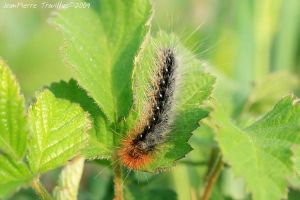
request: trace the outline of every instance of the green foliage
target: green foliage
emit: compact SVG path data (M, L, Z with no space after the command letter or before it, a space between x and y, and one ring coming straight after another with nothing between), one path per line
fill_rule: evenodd
M128 176L128 182L124 189L125 195L124 194L125 199L132 200L138 199L145 200L155 199L158 200L177 200L177 195L176 193L170 186L171 183L157 187L157 184L162 181L164 177L162 175L159 177L155 177L154 173L140 172L133 172L135 173L130 173Z
M8 195L11 192L22 185L27 184L30 180L32 176L32 175L26 165L22 162L21 161L17 162L12 158L7 155L4 154L0 154L0 179L0 197Z
M176 194L173 190L169 189L155 189L149 190L141 189L135 186L134 185L131 189L130 193L127 194L126 199L130 200L131 199L149 200L153 199L160 200L175 200L177 199L177 195ZM143 194L142 196L140 195Z
M293 147L294 158L293 159L295 167L294 166L295 170L296 176L298 179L300 176L300 155L299 157L300 153L300 146L297 146Z
M73 104L66 100L56 99L54 95L49 91L46 90L38 95L36 103L30 107L28 113L30 121L32 133L29 142L29 153L28 158L31 169L35 173L41 173L62 165L68 160L78 153L78 152L83 146L84 148L88 135L84 133L89 129L90 126L87 114L83 112L79 105Z
M144 39L149 27L147 23L151 14L151 6L148 0L133 0L129 1L125 0L103 0L99 8L89 9L84 9L80 12L76 12L72 9L68 9L57 13L57 17L53 21L63 33L66 41L65 55L66 59L71 66L75 76L83 88L87 90L90 96L95 100L110 122L116 122L123 117L126 116L131 104L132 99L130 79L134 62L134 58Z
M11 157L15 159L15 161L21 161L25 153L26 149L28 132L27 121L25 118L25 103L23 95L20 94L20 89L18 84L15 78L11 73L6 65L0 59L0 123L0 149Z
M295 98L288 96L283 99L268 113L262 118L250 126L245 128L240 128L233 123L224 109L219 104L215 108L212 117L215 124L211 125L215 128L216 136L225 159L231 165L236 175L244 177L248 187L253 195L253 199L257 200L274 199L279 199L286 196L287 178L293 174L293 166L291 160L292 151L291 150L292 145L299 143L300 139L298 134L300 129L300 108L299 104Z
M299 84L299 80L295 75L285 71L273 73L267 76L262 80L255 82L254 86L248 99L244 107L244 112L248 112L257 115L259 115L264 113L271 109L272 106L282 97L291 93L296 89Z
M73 102L80 104L82 108L86 111L90 113L93 120L93 126L89 132L90 137L89 138L89 144L83 149L82 153L88 158L110 158L112 154L113 146L113 129L108 126L108 123L103 113L91 97L88 96L85 90L80 87L75 80L71 79L69 82L61 81L58 83L53 83L49 88L54 95L58 98L66 99Z
M79 106L68 101L55 98L53 94L47 90L38 94L37 100L29 109L27 118L25 114L24 98L20 93L19 86L14 77L6 65L0 60L0 93L1 99L0 104L0 142L0 197L8 194L13 190L19 187L27 184L35 180L33 178L43 172L53 169L62 165L68 160L76 155L85 144L88 137L86 133L90 127L89 117Z
M181 78L175 94L174 120L168 139L157 151L153 162L141 170L156 172L173 166L175 161L186 156L172 172L158 175L133 172L136 178L123 169L124 199L201 199L202 191L208 188L205 182L211 178L216 180L210 196L211 200L230 199L299 199L300 177L300 115L299 100L291 96L281 98L299 90L299 61L297 48L299 38L300 0L286 0L232 1L229 7L225 1L184 1L178 0L155 1L157 19L151 25L155 27L150 34L152 7L149 0L80 0L79 3L91 2L91 9L70 8L57 11L51 21L63 33L63 37L51 32L42 19L50 13L50 9L19 9L15 12L0 8L0 28L0 53L13 66L26 94L53 80L69 77L63 69L56 45L64 38L63 57L70 66L75 79L51 84L47 90L38 93L35 101L26 112L24 99L17 81L5 64L0 60L0 198L5 198L19 187L31 184L45 198L53 199L37 178L47 171L43 181L59 171L48 171L64 165L54 195L55 199L76 199L84 162L83 158L67 161L80 154L89 159L109 159L92 161L98 166L88 165L78 199L112 199L114 194L110 164L118 164L115 152L120 142L143 115L143 107L147 105L149 84L153 75L158 48L174 47L178 56ZM204 126L197 128L199 121L209 115L207 103L214 86L217 104ZM220 155L220 149L226 164L220 175L213 176L215 163L213 153ZM24 190L10 199L33 199L31 190ZM161 32L160 26L177 34ZM206 60L215 66L201 67ZM206 71L218 76L218 84L214 85L216 79ZM195 30L195 24L201 23L205 24ZM190 142L195 150L191 152Z
M170 134L171 136L168 142L161 147L154 162L143 170L154 171L173 166L175 161L185 156L192 149L187 143L193 130L197 128L199 120L207 116L207 112L202 105L211 93L215 78L205 72L200 63L191 52L184 48L177 37L163 33L158 34L157 37L147 37L141 51L137 55L148 29L148 22L151 12L151 6L147 0L141 1L132 1L102 1L100 6L91 10L85 10L79 14L74 15L71 9L57 13L56 17L52 20L64 34L67 46L64 51L67 59L71 64L76 77L79 83L87 92L79 88L73 80L68 83L62 82L49 87L57 97L62 97L81 104L83 108L92 114L94 121L94 129L91 134L90 145L82 152L89 158L111 158L114 153L114 148L136 123L141 118L142 108L146 105L149 98L146 94L152 76L157 48L176 47L176 55L180 56L181 63L177 64L182 77L175 101L174 116L174 128ZM131 91L131 73L135 64L133 79L133 92ZM122 117L126 117L130 107L129 117L121 121L117 121ZM88 95L94 99L99 108L95 108L93 101ZM132 92L135 100L132 107L132 97ZM81 94L74 97L74 93Z
M23 161L26 149L28 132L27 121L25 117L25 112L24 97L20 93L20 89L18 84L15 78L11 72L2 60L0 60L0 196L5 195L16 188L23 184L27 182L31 175L31 174L25 163Z

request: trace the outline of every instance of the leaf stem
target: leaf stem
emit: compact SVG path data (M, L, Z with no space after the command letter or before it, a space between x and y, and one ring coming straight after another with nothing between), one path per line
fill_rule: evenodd
M36 193L40 198L40 199L45 200L53 200L53 198L52 197L41 183L38 177L34 179L31 184L32 187Z
M114 200L123 200L123 195L122 178L122 168L120 164L116 161L113 167L114 173Z
M213 153L213 159L215 159L213 168L212 169L208 175L207 182L206 180L206 185L204 189L203 196L202 194L201 200L209 200L211 195L211 193L216 182L218 178L224 164L223 161L222 157L219 151L218 152L216 157L215 155L217 154Z

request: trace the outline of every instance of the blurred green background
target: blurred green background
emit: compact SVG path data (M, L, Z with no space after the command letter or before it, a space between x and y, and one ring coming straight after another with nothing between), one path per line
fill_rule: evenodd
M219 77L215 95L232 111L232 117L240 123L245 124L267 111L278 100L283 96L292 92L299 94L300 62L300 0L153 0L155 11L152 32L162 29L178 34L187 47L194 52L197 57L203 61L203 66ZM61 34L46 22L54 9L8 9L0 8L0 56L4 59L14 72L29 103L36 92L52 82L62 80L68 80L72 75L63 61L59 50L63 43ZM143 199L199 199L202 191L210 155L217 147L214 141L212 131L207 127L203 126L197 130L191 140L191 144L195 150L177 164L175 168L162 174L156 175L128 172L126 176L126 195ZM79 199L89 200L112 199L113 189L109 162L95 161L86 165L80 190ZM229 166L225 166L213 192L212 199L250 199L251 195L247 193L242 179L234 177ZM59 173L59 169L42 176L42 180L50 191L53 187ZM298 192L300 180L291 177L289 199L300 199ZM31 189L23 189L10 198L13 199L37 199ZM0 0L0 7L6 2L42 3L38 0L18 1ZM100 3L95 0L91 3Z

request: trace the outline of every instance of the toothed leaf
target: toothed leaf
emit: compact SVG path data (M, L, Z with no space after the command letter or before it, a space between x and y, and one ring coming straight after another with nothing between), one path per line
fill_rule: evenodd
M25 115L24 97L20 93L20 88L15 78L9 69L0 58L0 197L8 194L28 181L31 175L25 164L23 162L23 158L26 150L28 131Z
M3 154L0 153L0 197L3 196L7 195L19 187L28 183L32 177L32 175L25 164L21 161L18 162L11 158L7 155Z
M233 123L224 109L218 103L211 118L215 120L216 136L225 159L232 167L235 174L244 178L247 184L249 191L252 192L253 199L257 200L274 199L281 199L287 196L287 178L292 175L293 169L291 158L292 153L291 148L293 144L298 144L300 140L299 136L300 124L300 106L293 97L289 96L278 102L274 108L262 118L247 128L240 128Z
M68 160L78 154L82 147L84 147L88 138L87 132L90 126L90 122L87 114L81 109L79 105L71 103L67 100L57 99L50 91L46 90L37 96L37 102L29 108L29 116L32 133L30 138L29 153L28 159L31 168L34 173L40 173L55 168L64 164Z
M265 77L265 79L256 82L248 99L244 112L249 112L253 114L259 115L266 112L271 109L274 104L279 100L280 100L282 96L285 96L293 92L299 85L299 81L296 75L284 71L282 72L277 72L269 75Z
M130 80L135 56L141 45L148 30L147 22L151 14L151 6L148 0L103 0L99 2L99 6L88 9L67 9L63 11L59 11L53 21L63 33L66 41L66 47L64 51L66 59L71 66L75 76L81 86L88 91L89 95L93 98L110 121L114 122L122 117L126 116L132 101L131 82Z
M11 72L5 64L0 59L0 151L4 152L16 160L20 161L23 157L26 150L27 139L28 133L27 124L25 116L25 108L24 97L20 93L20 88L15 78Z
M86 91L79 86L75 80L72 79L68 82L62 81L58 83L53 83L49 88L54 95L58 98L62 98L80 104L82 108L86 111L90 113L93 120L93 126L89 132L90 135L89 140L89 144L81 151L88 159L95 158L110 158L112 154L113 148L113 133L107 122L104 115L92 98L87 95Z

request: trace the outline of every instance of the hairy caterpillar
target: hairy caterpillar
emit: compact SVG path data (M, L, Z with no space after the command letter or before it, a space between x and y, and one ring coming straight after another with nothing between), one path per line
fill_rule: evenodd
M177 60L174 48L162 48L157 50L157 57L153 74L152 81L149 92L151 93L150 101L147 109L145 109L144 118L131 132L128 137L122 142L122 146L118 153L122 163L126 166L132 169L137 169L145 165L150 162L157 147L157 146L165 141L167 137L169 128L171 124L171 109L174 96L174 92L177 78L176 77Z
M135 66L132 79L133 83L133 105L129 114L126 120L126 132L123 137L118 143L116 151L116 155L120 163L130 169L136 169L150 171L160 171L174 165L175 161L184 157L192 149L188 143L193 131L199 126L198 122L203 118L207 116L208 112L204 101L209 97L214 85L215 78L206 72L200 60L196 58L192 51L183 45L180 38L171 33L159 32L156 35L148 37L136 59Z

